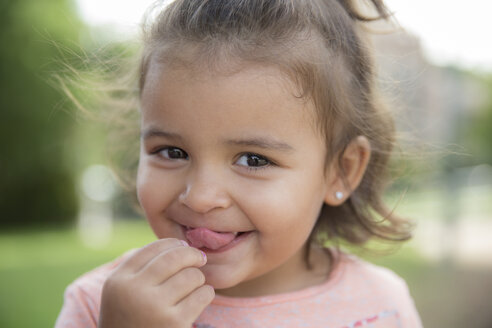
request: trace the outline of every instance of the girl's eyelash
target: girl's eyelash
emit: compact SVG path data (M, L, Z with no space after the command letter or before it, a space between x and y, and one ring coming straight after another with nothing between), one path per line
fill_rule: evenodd
M187 159L189 157L187 153L182 149L178 147L172 146L160 146L162 147L158 147L150 151L150 154L153 155L159 155L159 153L165 150L178 150L183 153L186 157L185 159ZM163 157L162 154L161 157Z
M161 151L167 147L158 147L160 148L153 149L149 151L150 156L151 155L155 155L157 154Z

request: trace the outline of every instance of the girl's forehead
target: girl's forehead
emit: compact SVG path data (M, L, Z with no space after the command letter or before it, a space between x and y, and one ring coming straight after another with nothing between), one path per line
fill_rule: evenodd
M290 77L277 67L271 64L261 63L234 61L225 61L219 65L212 65L208 62L199 59L195 60L182 60L176 59L169 62L165 61L151 60L148 67L147 72L144 72L146 81L144 87L149 83L155 87L167 80L178 80L197 83L208 83L211 81L219 79L230 78L230 82L235 80L246 79L261 81L267 79L269 83L282 84L282 88L289 91L293 94L299 94L298 88Z
M224 66L219 68L212 68L205 65L201 66L194 65L190 67L179 65L171 65L154 61L149 66L144 87L143 86L141 101L144 109L149 101L161 101L173 95L172 90L182 92L190 88L217 93L211 95L206 92L202 94L193 94L194 97L207 96L207 98L219 100L233 95L240 96L250 96L266 98L276 102L295 102L299 108L310 107L311 103L310 99L300 96L300 90L286 74L273 65L264 65L249 63L244 63ZM175 90L178 84L180 90Z
M145 87L142 93L142 107L146 108L148 102L158 105L154 102L166 103L172 101L185 102L190 99L200 100L200 98L208 102L226 103L230 100L234 101L260 100L282 103L297 103L297 107L302 107L306 104L302 99L295 97L295 90L292 84L277 70L270 67L260 67L250 66L226 73L204 69L189 69L182 67L171 67L164 65L156 65L149 71ZM187 99L178 98L187 95Z
M230 70L225 74L221 71L215 71L204 69L189 69L179 66L177 67L156 63L149 67L146 84L142 93L142 111L143 125L155 124L160 122L164 125L173 122L184 129L190 126L202 127L208 125L224 131L233 124L239 128L249 126L257 130L263 129L282 130L289 129L297 131L304 130L311 134L315 129L313 128L315 113L312 102L296 95L297 91L294 84L278 69L272 66L248 65L243 65L240 69Z

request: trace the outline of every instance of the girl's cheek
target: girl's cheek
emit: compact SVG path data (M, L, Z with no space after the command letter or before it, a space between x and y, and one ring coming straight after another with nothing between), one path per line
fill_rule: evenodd
M142 190L145 186L146 181L147 169L147 164L144 156L142 156L142 152L140 155L138 167L137 171L136 184L137 194L140 204L141 202L141 198Z
M163 188L166 184L163 184L159 181L163 179L161 179L155 169L151 167L140 165L137 176L137 194L139 202L142 207L146 213L152 210L152 208L158 206L159 200L162 196Z
M290 183L288 177L284 179L279 179L271 183L265 188L259 188L254 192L251 193L252 197L255 202L260 202L264 207L268 207L274 209L277 211L289 212L297 207L297 200L299 195L295 191L297 186Z
M183 177L175 172L156 167L150 166L139 168L137 179L137 194L140 204L146 212L155 211L161 211L166 209L171 202L175 200L183 189Z
M243 192L241 197L238 201L243 210L248 211L248 216L253 220L258 221L254 223L257 226L262 226L268 229L269 225L274 225L279 220L285 220L287 223L292 215L297 211L296 198L294 194L285 189L285 187L279 188L275 185L267 187L263 184L261 188L257 188Z
M137 197L142 208L145 209L145 206L144 206L146 198L148 183L147 171L142 162L141 161L138 168L136 185Z
M137 195L139 202L140 205L144 211L147 217L152 210L151 211L152 207L151 205L155 202L152 200L152 195L151 191L149 191L144 181L139 181L139 183L137 187Z

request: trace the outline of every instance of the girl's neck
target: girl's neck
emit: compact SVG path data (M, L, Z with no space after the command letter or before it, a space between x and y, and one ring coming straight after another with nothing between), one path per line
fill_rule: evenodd
M226 289L216 290L217 294L232 297L255 297L278 294L287 293L296 291L324 283L328 278L331 268L330 258L325 250L313 246L310 253L310 259L311 267L309 270L304 259L305 249L303 248L296 253L291 259L277 268L263 275L241 283L235 286Z

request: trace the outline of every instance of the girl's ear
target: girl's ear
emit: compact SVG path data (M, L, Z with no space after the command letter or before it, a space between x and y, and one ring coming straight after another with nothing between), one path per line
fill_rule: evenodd
M329 166L327 174L327 192L324 199L327 204L333 206L337 206L342 204L358 186L363 177L370 159L371 147L368 139L364 136L358 136L351 141L340 156L342 157L340 161L337 156L333 159Z

